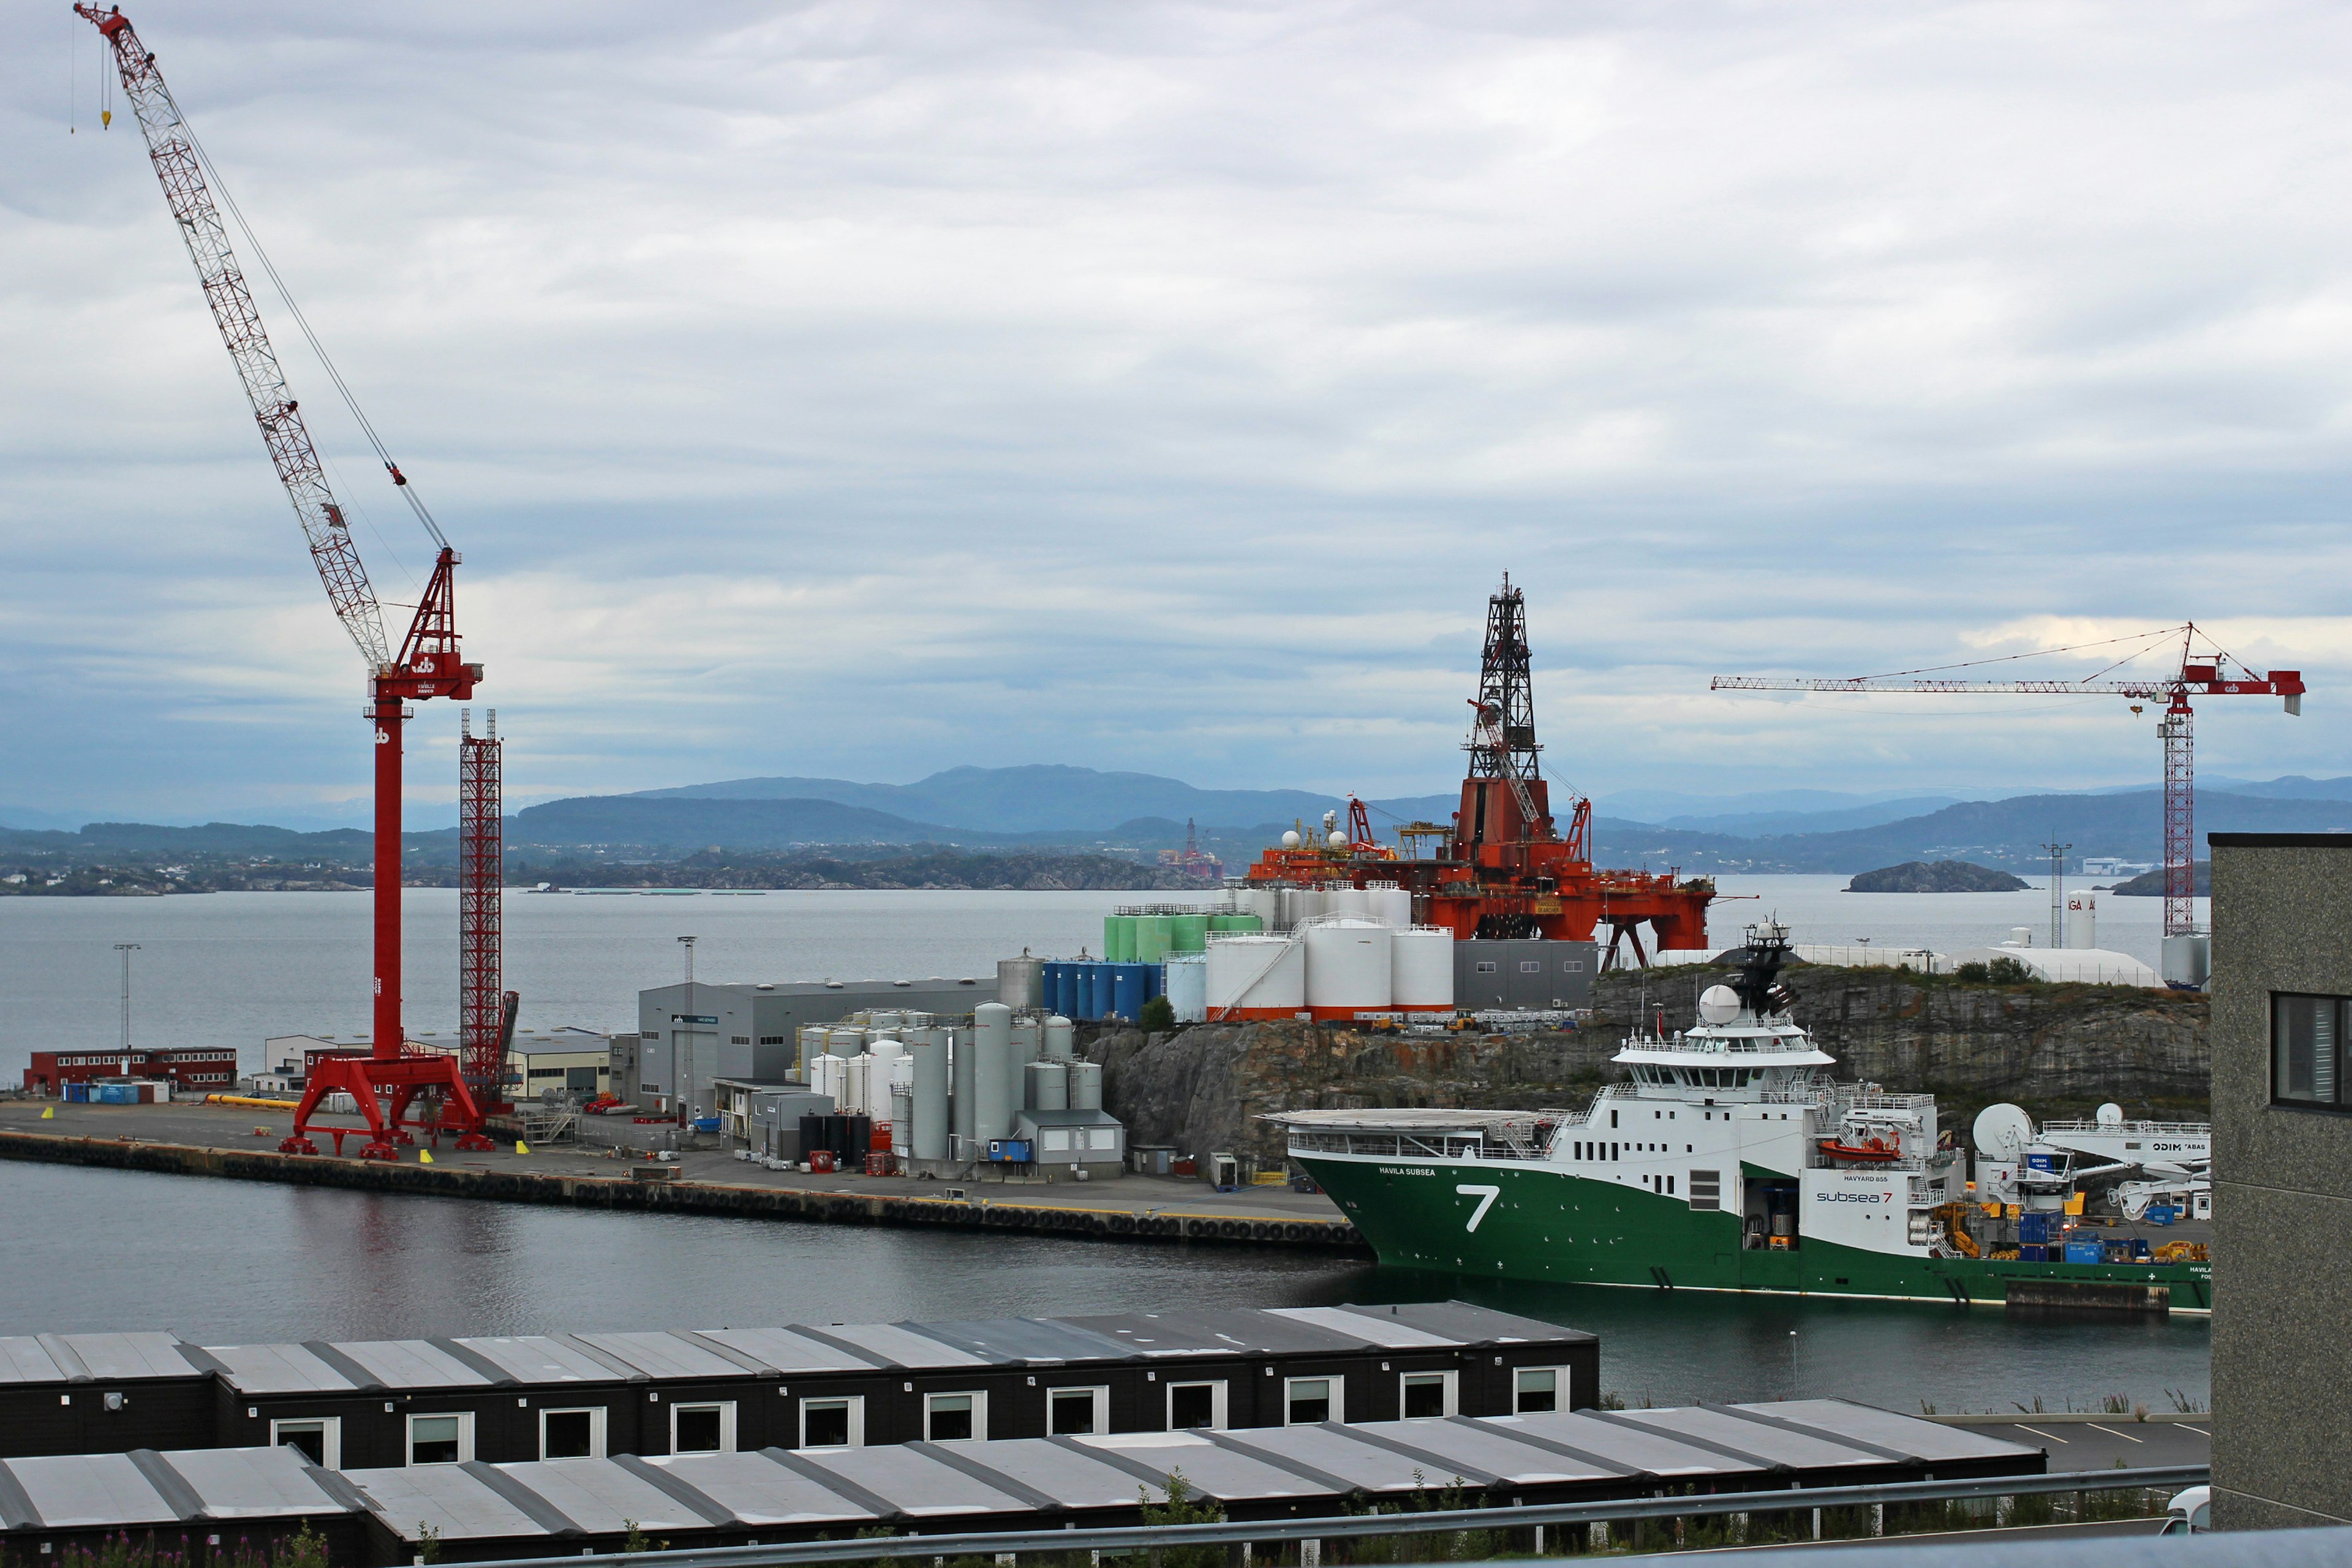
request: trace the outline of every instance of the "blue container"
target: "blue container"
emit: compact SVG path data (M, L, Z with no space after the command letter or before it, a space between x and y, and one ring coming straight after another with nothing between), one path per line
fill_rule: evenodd
M2021 1242L2045 1244L2053 1239L2052 1222L2053 1216L2046 1212L2021 1212L2019 1218L2019 1237Z
M67 1082L62 1086L64 1100L70 1102L84 1103L89 1102L91 1087L87 1081L79 1082Z
M1052 1001L1053 1011L1066 1018L1076 1020L1078 1016L1077 985L1080 964L1066 962L1060 965Z
M1108 1010L1123 1019L1133 1021L1139 1016L1146 995L1146 973L1150 966L1138 963L1108 966L1117 971L1114 984L1113 1005Z
M2047 1261L2048 1247L2040 1244L2020 1244L2020 1261L2041 1262Z
M2063 1246L2063 1258L2067 1264L2099 1264L2105 1261L2104 1247L2100 1240L2095 1239L2070 1239Z
M96 1085L95 1100L100 1103L119 1105L138 1103L135 1086L112 1084Z
M1025 1140L990 1140L988 1147L988 1159L992 1162L1026 1164L1031 1162L1031 1144Z

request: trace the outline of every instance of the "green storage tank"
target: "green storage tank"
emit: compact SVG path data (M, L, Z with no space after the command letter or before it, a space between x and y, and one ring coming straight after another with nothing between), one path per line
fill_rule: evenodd
M1264 930L1262 918L1255 914L1235 912L1213 915L1209 918L1208 930L1212 931L1260 932Z
M1156 963L1163 961L1171 948L1173 933L1173 917L1163 915L1134 916L1132 962Z
M1173 952L1197 952L1204 951L1206 932L1210 928L1211 917L1205 914L1181 914L1171 917L1171 942L1170 951Z
M1135 961L1137 916L1113 914L1105 918L1103 961L1116 963Z

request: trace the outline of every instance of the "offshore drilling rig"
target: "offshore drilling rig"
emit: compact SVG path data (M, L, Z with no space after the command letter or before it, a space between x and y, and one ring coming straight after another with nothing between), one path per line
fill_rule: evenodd
M1403 853L1376 841L1361 802L1351 802L1349 824L1321 841L1288 834L1283 846L1265 850L1246 874L1251 885L1307 888L1397 886L1412 891L1414 922L1449 929L1457 941L1538 938L1606 943L1604 965L1615 963L1629 942L1634 961L1647 963L1640 928L1650 926L1654 950L1705 947L1706 908L1716 895L1711 879L1594 868L1591 857L1591 803L1575 796L1565 835L1558 827L1539 765L1523 594L1506 578L1490 604L1459 809L1449 825L1412 822L1398 830ZM1416 853L1423 840L1439 844L1434 854Z

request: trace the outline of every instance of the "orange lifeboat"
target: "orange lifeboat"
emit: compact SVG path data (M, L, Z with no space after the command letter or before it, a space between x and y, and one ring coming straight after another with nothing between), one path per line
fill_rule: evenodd
M1874 1136L1858 1144L1848 1144L1838 1139L1820 1140L1818 1146L1822 1154L1831 1158L1859 1163L1883 1163L1899 1160L1902 1156L1899 1145L1890 1148L1883 1138Z

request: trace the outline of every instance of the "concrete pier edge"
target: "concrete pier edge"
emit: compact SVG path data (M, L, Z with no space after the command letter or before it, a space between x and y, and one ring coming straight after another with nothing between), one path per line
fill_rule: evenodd
M1344 1222L1185 1215L1028 1205L989 1198L961 1199L819 1192L686 1181L641 1183L627 1178L473 1170L452 1164L393 1163L116 1138L100 1138L0 1131L0 1158L120 1170L488 1201L882 1226L1019 1231L1076 1239L1139 1242L1202 1242L1240 1247L1309 1248L1373 1256L1353 1226Z

